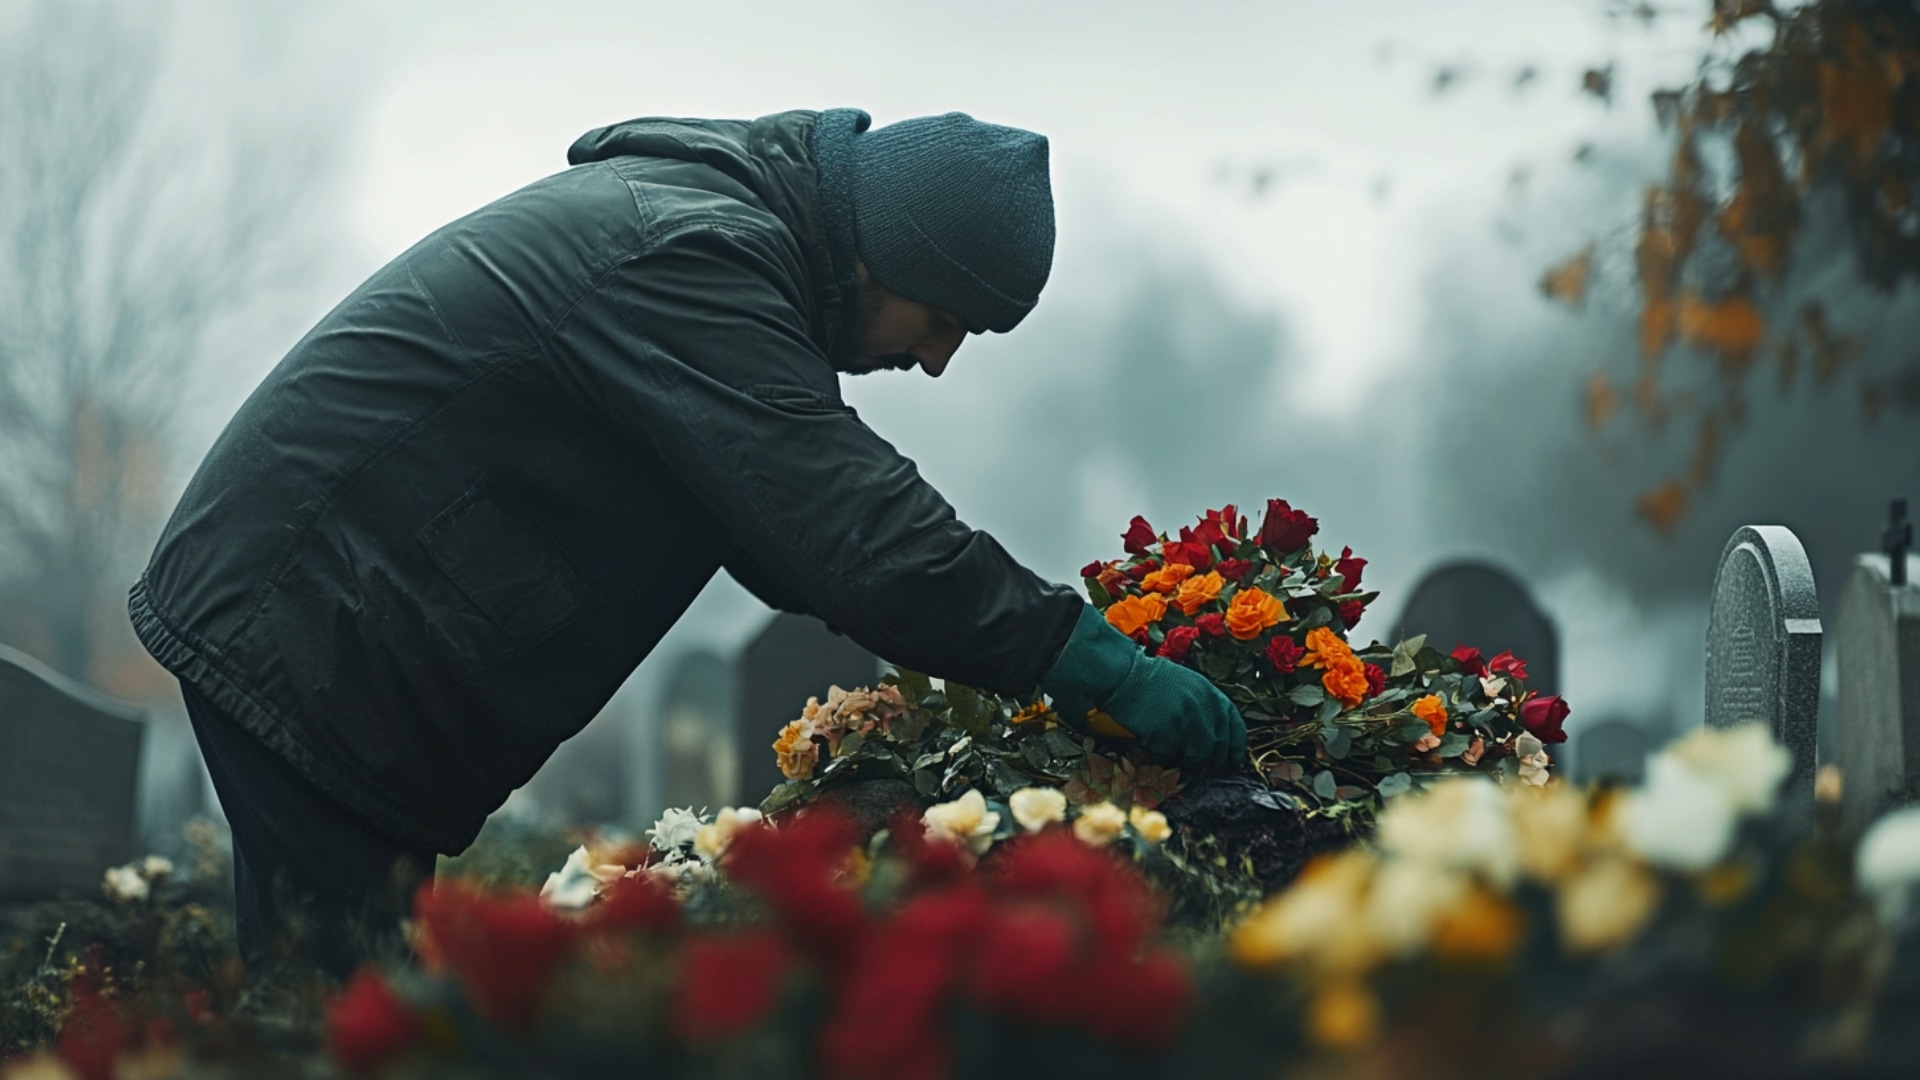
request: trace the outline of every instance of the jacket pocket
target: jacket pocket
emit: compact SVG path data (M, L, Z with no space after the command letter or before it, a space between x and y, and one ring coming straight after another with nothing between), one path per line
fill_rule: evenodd
M472 486L416 534L431 559L461 593L522 651L532 648L568 624L590 606L590 588L553 541L532 524L507 512L487 494L484 483Z

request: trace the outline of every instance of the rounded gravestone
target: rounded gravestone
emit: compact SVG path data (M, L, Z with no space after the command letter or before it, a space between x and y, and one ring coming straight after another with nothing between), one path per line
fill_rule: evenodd
M1792 754L1795 763L1788 787L1811 789L1815 765L1821 668L1821 625L1813 575L1804 548L1794 533L1782 526L1745 526L1735 532L1721 555L1712 593L1706 644L1706 722L1714 728L1763 723Z
M1558 638L1553 620L1538 606L1526 584L1511 572L1492 564L1478 561L1458 561L1442 565L1429 572L1414 589L1401 616L1397 633L1402 636L1426 634L1428 643L1444 653L1461 644L1481 649L1488 658L1507 650L1528 663L1527 688L1549 694L1558 692Z

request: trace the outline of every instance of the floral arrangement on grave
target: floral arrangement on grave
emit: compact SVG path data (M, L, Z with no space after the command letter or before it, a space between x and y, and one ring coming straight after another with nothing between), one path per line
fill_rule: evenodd
M1362 829L1386 800L1441 775L1475 771L1533 787L1547 784L1552 764L1548 746L1565 740L1566 701L1528 690L1526 661L1505 651L1489 658L1469 644L1443 654L1422 636L1356 647L1350 635L1379 594L1362 589L1366 559L1313 546L1319 522L1282 499L1270 499L1257 530L1232 505L1205 513L1170 537L1136 516L1122 538L1124 558L1092 562L1083 569L1087 595L1111 624L1150 653L1199 670L1226 694L1247 721L1251 753L1237 790L1266 807ZM884 677L878 689L832 690L783 730L773 748L789 782L775 789L761 808L772 815L850 781L889 778L907 782L924 802L976 787L1003 817L1013 792L1034 785L1059 785L1075 805L1102 800L1154 809L1183 788L1180 772L1148 763L1104 716L1060 717L1043 699L1010 700L906 671Z

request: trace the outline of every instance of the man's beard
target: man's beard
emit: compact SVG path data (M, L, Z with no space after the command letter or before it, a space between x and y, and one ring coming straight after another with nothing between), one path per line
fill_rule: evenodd
M912 354L898 353L873 356L868 345L870 330L882 304L882 288L869 280L860 286L855 302L849 306L828 357L835 370L846 374L861 375L890 370L912 370L920 362Z

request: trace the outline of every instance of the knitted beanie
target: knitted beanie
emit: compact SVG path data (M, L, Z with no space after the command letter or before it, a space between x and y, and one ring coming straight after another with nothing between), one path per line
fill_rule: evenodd
M842 192L850 199L857 253L872 275L885 289L953 314L974 330L1009 331L1032 309L1049 275L1055 238L1046 138L1031 132L984 123L956 112L904 121L867 132L863 123L823 123L816 138L823 198ZM839 119L837 109L820 119Z

